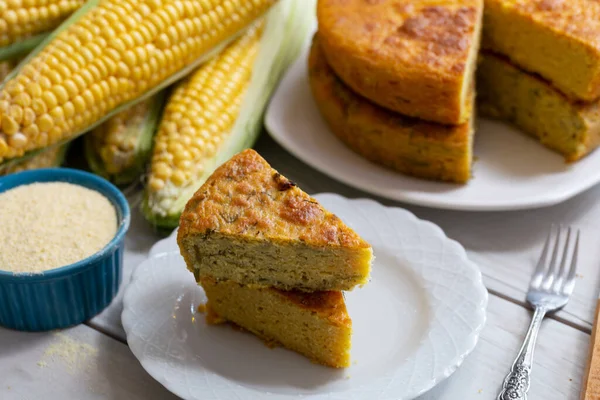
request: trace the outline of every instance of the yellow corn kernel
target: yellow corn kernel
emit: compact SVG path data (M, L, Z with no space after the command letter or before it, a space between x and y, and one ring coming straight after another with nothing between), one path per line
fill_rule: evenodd
M148 192L155 197L153 201L163 203L175 200L169 196L177 196L177 189L193 184L200 179L205 168L204 163L216 155L218 145L230 132L238 116L243 98L252 76L252 67L258 51L263 25L257 24L229 46L219 55L198 69L176 87L166 105L155 139L148 183ZM213 109L212 104L222 104L220 109Z
M6 1L4 7L0 6L0 24L2 35L0 35L0 47L7 46L38 34L52 30L62 23L67 17L85 3L85 0L45 0L28 4L28 2L14 1Z
M79 18L76 22L58 33L52 41L37 52L27 65L0 90L0 99L32 109L36 114L35 124L41 124L39 131L48 135L31 138L25 135L25 143L19 140L19 148L13 148L7 139L8 135L24 132L24 126L15 120L16 130L11 120L7 124L8 132L0 125L0 139L8 143L8 147L0 147L0 161L21 156L26 152L69 139L86 131L89 125L96 123L118 106L135 100L205 54L230 37L248 26L270 8L277 0L145 0L142 7L139 0L102 0ZM39 7L39 13L59 18L84 0L43 0L45 5ZM8 24L15 18L10 7L5 13L0 12L0 20ZM68 103L73 105L75 113L51 111ZM115 29L122 24L127 26L126 33L117 34ZM191 22L195 19L205 22L199 25ZM121 9L130 10L127 14L120 13ZM71 61L63 63L58 61L65 58ZM183 10L192 10L191 14L184 14ZM223 9L232 10L228 15ZM191 3L187 8L183 3ZM59 117L65 121L54 120Z
M90 132L90 137L86 136L86 140L92 140L93 147L100 159L106 172L112 175L117 175L129 168L136 162L136 145L142 132L139 128L143 123L151 108L151 102L154 100L151 98L135 105L119 113Z
M44 168L54 167L59 166L62 162L63 154L65 150L64 145L62 146L55 146L43 151L30 158L18 163L0 169L0 176L23 171ZM1 141L0 146L2 146Z

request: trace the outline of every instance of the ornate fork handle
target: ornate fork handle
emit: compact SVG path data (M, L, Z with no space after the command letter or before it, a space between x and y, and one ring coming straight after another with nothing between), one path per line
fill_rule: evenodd
M506 377L504 381L502 390L496 400L527 400L527 395L530 385L530 375L536 341L542 321L547 311L545 307L536 307L526 336L518 355L511 368L510 372Z

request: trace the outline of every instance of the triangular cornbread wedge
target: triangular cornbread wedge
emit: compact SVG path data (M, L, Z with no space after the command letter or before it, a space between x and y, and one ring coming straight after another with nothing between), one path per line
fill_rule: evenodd
M471 118L470 91L473 83L483 15L483 0L344 0L320 0L317 7L318 27L322 48L329 64L338 76L355 92L381 106L404 115L446 124L463 124Z
M229 280L256 288L273 287L284 290L320 291L327 290L349 290L368 281L372 257L372 247L333 214L324 209L320 204L275 170L255 151L246 149L218 168L188 202L181 217L178 238L179 247L189 269L199 278L208 276L218 280Z
M229 321L258 336L271 344L280 344L289 349L304 355L314 362L336 368L350 367L350 353L352 330L352 323L347 311L342 292L336 291L307 293L295 291L283 291L268 288L254 289L229 281L218 281L208 278L201 278L200 282L208 298L207 309L207 322L214 323Z

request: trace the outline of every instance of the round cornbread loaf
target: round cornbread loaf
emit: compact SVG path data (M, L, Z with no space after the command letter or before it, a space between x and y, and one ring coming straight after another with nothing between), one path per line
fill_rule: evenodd
M378 106L351 91L335 74L328 64L320 47L320 35L314 38L309 60L309 79L314 99L323 117L334 134L351 149L372 162L383 165L403 173L421 178L462 183L467 181L470 177L472 153L472 119L467 123L455 126L438 124L400 115ZM473 101L472 90L469 99L471 108Z
M426 1L390 0L319 0L317 11L320 39L328 62L339 77L357 93L386 108L410 116L441 123L456 124L466 122L469 117L469 90L473 78L479 41L483 6L482 0L439 1L434 5Z

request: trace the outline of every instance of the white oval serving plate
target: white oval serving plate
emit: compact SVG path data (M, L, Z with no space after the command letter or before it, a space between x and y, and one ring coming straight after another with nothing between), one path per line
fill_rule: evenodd
M370 284L345 294L348 309L353 322L352 366L342 371L313 364L302 356L282 348L270 349L252 335L235 330L228 326L208 326L196 308L206 300L176 249L175 233L157 244L147 260L138 266L125 293L122 320L130 348L146 370L170 391L185 399L219 400L242 399L246 400L304 398L314 400L336 399L395 400L415 398L452 374L474 348L485 322L487 292L482 283L479 269L468 259L464 250L458 243L447 238L439 227L419 219L403 209L385 207L371 200L349 200L330 193L315 196L325 207L335 213L373 245L376 257Z
M525 209L554 205L582 192L600 182L600 151L596 151L577 163L567 165L561 156L552 152L509 125L481 118L477 122L475 140L473 177L467 185L461 185L422 180L400 174L367 161L349 149L330 132L313 101L308 82L305 52L287 72L271 100L265 119L266 128L274 140L299 159L323 173L352 187L390 199L418 205L436 208L475 211L495 211Z

